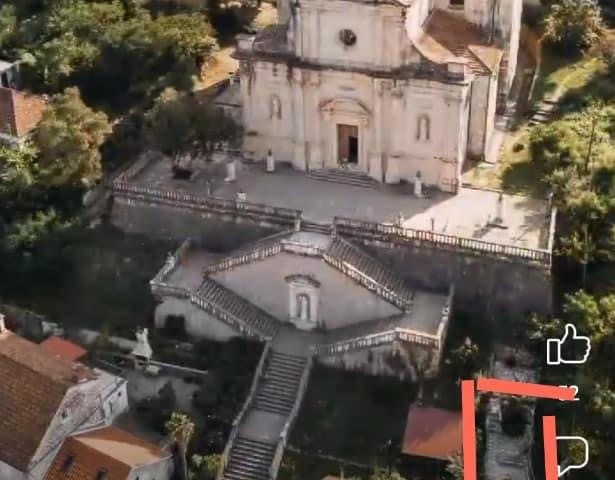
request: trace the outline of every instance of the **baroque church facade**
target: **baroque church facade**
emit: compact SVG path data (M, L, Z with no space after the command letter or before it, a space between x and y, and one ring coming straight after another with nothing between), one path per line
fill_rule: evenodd
M522 4L522 0L305 0L282 0L279 6L279 22L256 35L239 35L235 56L239 59L243 123L245 131L244 156L262 160L270 150L277 160L290 162L297 169L307 171L332 168L345 168L364 173L380 182L393 183L421 178L424 183L452 193L457 191L466 158L483 158L487 153L493 134L497 106L509 94L516 67Z

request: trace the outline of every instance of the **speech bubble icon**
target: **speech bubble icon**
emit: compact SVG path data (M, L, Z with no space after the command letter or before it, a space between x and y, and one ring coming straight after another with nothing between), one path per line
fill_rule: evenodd
M558 477L561 477L571 470L576 470L584 468L588 464L589 458L589 446L587 440L582 437L578 436L556 436L557 441L578 441L583 443L584 447L584 459L581 464L569 465L562 467L562 465L558 465Z

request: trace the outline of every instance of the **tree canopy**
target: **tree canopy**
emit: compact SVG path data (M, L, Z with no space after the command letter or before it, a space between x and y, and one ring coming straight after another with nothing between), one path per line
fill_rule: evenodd
M568 54L582 51L595 44L602 34L603 27L600 8L595 0L558 0L550 4L549 10L544 23L544 40L549 44L559 50Z

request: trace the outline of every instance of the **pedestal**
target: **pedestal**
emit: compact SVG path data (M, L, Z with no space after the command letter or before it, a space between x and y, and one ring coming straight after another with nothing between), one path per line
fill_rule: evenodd
M294 153L293 164L294 168L303 171L307 170L306 169L305 146L304 142L297 141L294 146Z

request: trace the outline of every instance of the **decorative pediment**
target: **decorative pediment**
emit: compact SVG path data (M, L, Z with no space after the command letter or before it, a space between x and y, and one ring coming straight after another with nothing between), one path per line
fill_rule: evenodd
M285 277L285 282L298 285L309 286L315 288L320 288L321 283L311 276L307 275L299 274L289 275L289 276Z
M319 107L321 112L328 115L339 114L346 114L359 117L366 120L371 117L371 112L369 108L361 102L353 98L341 97L337 97L332 99L326 100L320 103Z

